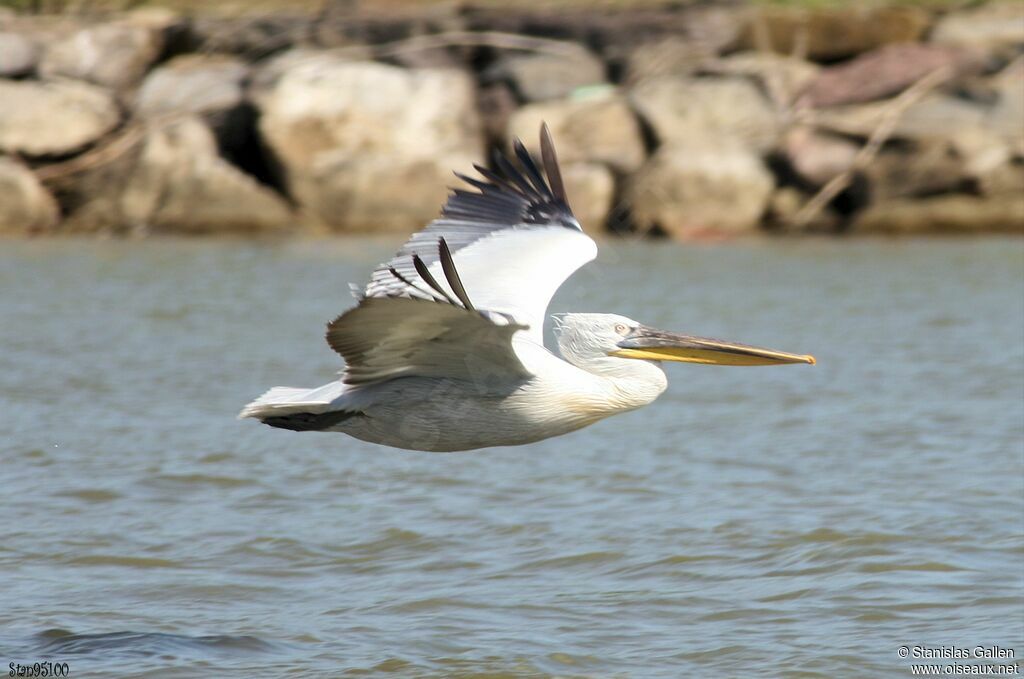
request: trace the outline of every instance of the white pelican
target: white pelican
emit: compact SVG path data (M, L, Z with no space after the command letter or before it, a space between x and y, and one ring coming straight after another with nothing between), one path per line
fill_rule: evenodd
M240 417L254 417L271 426L290 430L341 432L372 443L425 451L453 451L524 444L574 431L604 418L651 404L667 387L662 360L728 365L814 364L813 357L651 329L622 315L572 312L555 319L559 355L544 347L542 332L546 309L557 288L577 269L596 257L596 243L583 232L570 208L547 125L541 128L541 158L546 180L519 139L513 144L518 163L498 154L495 171L476 166L483 180L457 175L479 191L453 190L439 218L411 237L393 259L377 267L364 291L355 293L359 303L328 324L326 342L346 360L338 380L314 389L275 387L242 409Z

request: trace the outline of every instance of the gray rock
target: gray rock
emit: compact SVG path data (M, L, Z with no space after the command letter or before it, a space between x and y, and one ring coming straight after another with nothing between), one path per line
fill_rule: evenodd
M774 178L758 156L743 146L727 139L708 138L702 142L696 141L663 146L640 171L631 178L627 191L627 198L635 221L639 228L646 230L656 225L675 238L685 238L715 233L735 234L755 231L766 209L774 187Z
M252 233L287 230L294 227L295 217L282 198L220 157L215 139L209 128L196 116L187 116L169 123L156 125L147 131L141 142L131 151L62 181L61 192L68 204L67 229L71 231L97 231L181 233Z
M1024 192L990 197L983 197L953 194L916 199L900 199L875 203L857 215L851 227L855 232L865 234L886 233L890 234L996 232L1024 233Z
M62 76L87 81L118 90L136 85L162 51L164 43L163 31L151 25L120 22L84 28L61 40L48 44L38 69L44 77Z
M666 77L644 81L632 90L630 97L636 110L651 126L659 141L670 144L717 137L740 140L751 148L760 151L765 151L775 146L782 129L778 112L754 84L743 78L674 78Z
M233 57L188 55L174 59L153 71L146 77L138 91L136 99L136 110L141 116L148 117L174 112L205 114L225 112L241 104L244 99L243 83L248 74L248 68L245 63Z
M799 58L762 51L747 51L704 62L699 69L701 73L725 76L750 78L755 81L761 88L783 104L787 104L815 78L821 70L819 66Z
M702 44L673 36L643 43L631 50L626 61L626 83L635 84L648 79L669 76L687 76L692 74L708 59L715 56L715 52Z
M34 41L18 33L4 31L0 33L0 77L6 78L23 76L31 73L35 70L41 50Z
M0 151L31 156L68 155L93 143L116 127L122 115L112 97L104 89L84 83L69 81L42 82L0 80Z
M961 130L984 127L989 113L987 106L939 92L932 92L910 106L897 118L893 133L894 137L914 140L947 138ZM867 138L883 122L890 110L891 101L826 108L816 112L814 120L819 126L838 133Z
M45 232L54 229L59 219L59 210L56 202L31 171L22 164L10 158L0 156L0 234L17 234Z
M533 154L538 155L538 132L542 122L547 122L555 139L560 161L567 163L602 163L620 173L629 173L640 167L645 160L645 150L638 120L624 98L609 88L584 98L554 101L527 105L514 112L509 123L509 136L521 138Z
M473 162L482 162L483 150L480 120L475 105L474 79L462 71L438 69L408 70L378 63L354 62L338 58L299 63L285 72L261 101L260 129L264 140L280 163L289 192L314 220L332 230L377 231L384 229L413 231L436 216L453 180L451 170L472 171Z
M574 213L586 232L592 235L599 235L605 232L608 219L613 203L615 192L615 178L607 166L596 163L571 163L562 165L562 172L569 201Z
M1000 136L1008 145L1015 156L1024 158L1024 57L1019 57L991 80L997 92L997 98L987 117L986 126L989 130Z
M964 161L950 144L942 142L920 142L909 148L898 148L885 150L873 159L864 171L873 201L888 201L894 199L927 196L966 188L969 178L969 173Z
M294 225L294 217L282 199L272 191L219 157L216 141L210 129L196 118L187 118L169 125L156 127L146 137L136 170L128 180L120 201L127 222L157 231L184 233L258 232L287 230Z
M559 99L570 95L579 88L606 83L604 64L600 59L581 48L577 51L560 54L547 53L507 56L497 62L484 76L489 81L508 81L525 101L532 102Z
M988 50L998 50L1004 48L1018 48L1024 45L1024 6L1018 1L1011 1L985 3L973 8L950 12L940 19L934 28L930 37L933 42L950 45L979 47Z

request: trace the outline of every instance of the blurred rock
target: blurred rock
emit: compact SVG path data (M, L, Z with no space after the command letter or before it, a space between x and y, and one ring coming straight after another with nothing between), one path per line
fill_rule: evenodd
M985 3L975 7L949 12L938 21L930 36L932 41L941 44L978 47L988 50L998 50L1004 48L1024 48L1024 5L1015 0Z
M978 174L976 178L979 188L983 195L989 196L1010 195L1019 195L1024 194L1024 162L1017 161L1007 161Z
M132 231L194 234L205 233L253 233L288 230L295 223L294 215L279 196L220 157L214 135L203 122L194 116L187 116L174 122L156 126L146 133L140 145L114 160L58 182L69 204L68 231Z
M867 234L875 233L906 234L937 232L1001 232L1024 233L1024 192L989 198L965 195L946 195L917 199L892 200L873 204L855 218L852 227L855 232Z
M791 128L786 134L782 143L782 153L797 176L811 186L820 187L838 175L850 168L859 150L859 146L845 138L817 132L811 128L804 126Z
M186 55L173 59L150 73L143 82L136 96L136 110L139 115L147 117L175 112L203 114L223 113L241 104L244 99L243 84L249 72L247 65L239 59L221 56Z
M115 128L121 120L120 112L112 97L104 89L84 83L69 81L44 82L0 80L0 151L31 156L62 156L78 151L94 142Z
M574 213L586 232L592 235L599 235L605 232L608 219L613 204L615 192L615 182L613 174L606 166L595 163L571 163L562 165L562 172L569 201Z
M310 48L294 48L252 65L252 73L248 87L248 95L257 105L261 105L264 100L273 90L282 76L297 67L317 63L323 64L328 67L341 61L363 62L372 60L372 50L366 46L356 46L328 51Z
M293 47L309 43L314 21L312 16L280 12L233 16L200 15L191 22L190 35L195 52L208 54L215 53L238 55L250 60L257 60Z
M977 51L937 45L917 44L886 45L845 63L824 69L811 81L798 100L800 105L820 107L873 101L897 94L940 67L949 69L953 77L982 72L987 64L985 55Z
M156 231L184 233L258 232L289 229L294 223L293 215L280 197L219 157L215 139L209 128L196 118L188 118L154 130L147 135L136 170L129 179L121 199L122 208L129 224L142 224Z
M0 234L17 234L45 232L54 229L59 219L59 210L56 202L31 171L22 164L10 158L0 156Z
M781 122L777 111L756 86L747 80L736 78L664 78L645 80L632 90L630 97L637 111L650 125L661 143L687 142L712 138L737 139L757 151L765 151L775 146L781 130Z
M991 79L996 91L997 98L987 116L986 127L1000 136L1018 157L1024 157L1024 57L1020 57Z
M984 127L989 109L977 103L939 92L932 92L910 106L897 118L893 134L895 138L915 139L948 138L959 130ZM866 138L881 124L890 110L891 101L833 107L816 111L815 122L822 127L843 134Z
M886 149L877 155L864 171L869 186L872 201L886 201L899 198L920 197L966 189L969 176L963 160L949 144L941 142L920 142L909 147Z
M485 82L507 82L527 102L545 101L567 97L579 88L606 83L604 63L584 48L563 54L543 53L505 56L488 69L484 75Z
M539 155L538 142L541 123L546 121L550 127L561 163L602 163L620 173L629 173L640 167L646 156L638 120L623 98L609 90L586 98L555 101L528 105L519 109L512 115L509 125L509 136L521 138L533 154Z
M755 80L762 88L782 104L789 104L822 69L817 65L801 59L769 52L746 51L734 54L703 63L699 72L707 74L737 77L741 76Z
M802 44L810 59L830 61L850 57L886 44L913 42L921 39L931 22L929 13L918 7L877 7L855 5L844 7L824 7L809 9L794 7L762 6L750 13L738 42L741 49L766 51L770 50L793 55Z
M408 70L377 63L326 59L297 65L286 72L262 100L261 133L283 170L284 182L293 198L320 223L332 229L355 231L390 230L413 231L436 216L446 194L445 186L453 182L452 169L470 172L472 163L483 161L482 137L472 77L461 71L436 69Z
M718 232L733 233L751 232L757 228L774 188L774 178L758 156L745 147L725 139L708 139L704 141L665 145L630 180L626 196L637 226L645 231L656 225L674 237L683 238Z
M794 223L794 219L810 200L811 196L792 186L786 186L776 189L769 200L765 221L770 229L777 231L794 233L798 232ZM829 208L825 208L817 213L807 224L801 227L800 231L818 233L835 233L841 229L841 221L839 215Z
M127 22L116 22L84 28L61 40L48 44L38 69L44 77L61 76L87 81L117 90L128 88L137 84L162 51L164 44L163 31L158 27L146 24L139 25Z
M0 77L5 78L19 77L30 74L35 70L41 51L38 45L32 40L18 33L10 32L0 32Z
M640 44L631 51L626 62L626 75L625 79L628 84L635 84L647 79L665 76L687 76L693 74L703 62L716 54L702 45L673 36Z

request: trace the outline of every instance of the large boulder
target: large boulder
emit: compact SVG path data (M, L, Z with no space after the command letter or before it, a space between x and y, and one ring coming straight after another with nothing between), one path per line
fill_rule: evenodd
M715 56L714 52L707 49L703 44L688 40L680 40L676 35L642 43L631 50L625 62L625 81L630 84L636 84L646 79L668 76L687 76L692 74L708 59Z
M531 102L558 99L569 96L576 90L584 87L606 83L605 67L602 61L581 47L565 54L546 53L510 55L498 60L485 74L485 80L491 82L508 82L523 100Z
M804 126L795 126L785 134L781 146L782 154L795 174L807 185L817 187L822 186L851 167L860 147L844 137L817 132L812 128Z
M991 80L996 94L996 99L988 113L985 127L1005 140L1014 155L1024 158L1024 56L1015 60Z
M793 56L783 55L765 51L746 51L736 53L720 58L706 61L701 65L700 72L706 74L736 77L744 77L752 80L764 91L771 93L772 97L781 104L788 105L822 70L818 65Z
M799 104L818 107L867 102L897 94L937 69L946 68L954 77L982 72L986 65L985 55L977 51L939 45L917 44L886 45L845 63L824 69L810 82L800 97Z
M901 234L955 232L1001 232L1024 233L1024 191L992 197L981 197L969 195L953 194L914 199L897 199L873 204L857 215L852 225L854 231L860 233L878 233Z
M35 41L21 34L7 31L0 31L0 77L7 78L23 76L32 73L35 69L39 58L40 48Z
M93 143L111 131L120 123L121 116L118 106L108 92L96 86L72 81L45 82L0 80L0 152L15 153L28 156L61 156L71 154Z
M947 14L938 21L930 37L933 42L951 45L979 47L991 51L997 51L1005 48L1018 49L1024 45L1024 6L1017 0L990 2L973 8L954 11Z
M739 140L751 148L763 152L775 146L782 127L778 112L756 85L744 78L666 78L646 80L633 89L630 96L636 110L649 123L659 142L669 144L718 137Z
M455 170L471 172L473 163L482 161L483 149L480 119L475 107L474 80L463 71L440 69L408 70L382 64L334 59L323 59L298 64L283 74L261 100L260 130L266 143L282 169L283 179L291 195L313 218L330 229L356 231L415 230L437 215Z
M760 50L772 50L786 54L793 54L798 46L803 45L809 59L831 61L850 57L886 44L920 41L931 22L930 14L921 8L913 7L872 6L865 3L845 6L812 8L772 6L763 6L748 14L739 42L741 49Z
M902 198L919 197L965 189L971 179L966 163L951 145L941 142L922 142L884 150L863 170L870 190L871 200L876 202Z
M624 99L610 89L588 97L533 104L522 107L512 114L509 124L509 136L520 138L534 154L538 154L538 131L542 122L547 122L554 137L560 160L565 163L602 163L621 173L629 173L640 167L646 157L639 121Z
M286 230L294 224L294 217L282 198L220 157L215 138L204 122L193 116L187 116L166 124L157 124L146 132L140 144L129 153L59 182L61 192L70 203L68 229L77 231L120 230L172 233L247 233Z
M774 186L772 174L757 155L741 145L727 139L710 139L663 146L640 171L631 178L626 194L636 225L643 230L658 226L673 237L683 238L712 233L738 234L752 231L757 227L770 199Z
M136 112L144 117L175 113L218 114L235 108L243 102L245 96L243 85L249 71L248 66L240 59L224 56L185 55L172 60L154 70L145 78L136 96Z
M895 118L892 137L912 140L948 138L961 130L985 127L989 108L980 103L941 92L932 92L909 106ZM831 107L816 112L814 120L819 126L834 132L858 137L867 138L885 121L892 117L891 101Z
M596 236L605 232L615 195L615 180L612 172L607 166L596 163L572 163L562 165L562 173L566 190L572 210L586 232Z
M149 68L159 56L164 46L164 36L163 27L143 22L138 23L125 21L109 23L83 28L65 38L49 44L39 66L40 73L45 77L62 76L87 81L117 90L128 88L138 83Z
M33 233L47 231L55 227L59 219L59 210L56 202L31 171L22 164L10 158L0 156L0 234L11 233Z

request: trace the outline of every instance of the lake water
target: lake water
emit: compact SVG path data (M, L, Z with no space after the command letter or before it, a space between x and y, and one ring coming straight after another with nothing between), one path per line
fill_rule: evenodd
M298 434L233 419L242 405L271 385L314 386L330 380L340 361L322 341L324 323L351 304L347 283L361 282L398 242L356 239L279 244L232 241L0 241L0 663L67 662L73 676L367 676L910 677L898 647L1002 647L1024 656L1024 240L772 241L722 245L605 242L598 261L578 273L555 299L552 310L614 311L655 326L817 355L818 365L752 368L670 365L668 391L653 405L570 435L524 447L442 455L391 450L333 434Z

